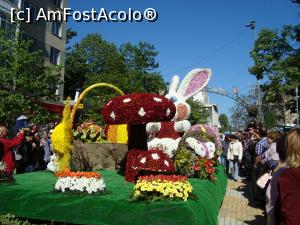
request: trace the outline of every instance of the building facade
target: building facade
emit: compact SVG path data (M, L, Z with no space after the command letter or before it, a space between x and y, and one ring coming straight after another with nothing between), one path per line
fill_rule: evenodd
M0 28L6 32L11 36L13 36L17 30L17 26L16 25L11 23L10 21L11 13L11 8L18 8L19 6L19 0L0 0Z
M27 23L21 23L20 27L20 31L24 33L28 38L32 40L33 44L33 50L41 50L45 58L45 63L48 64L62 65L61 76L61 80L64 80L65 53L66 41L66 30L67 30L65 21L57 21L55 20L51 21L41 20L39 21L35 21L29 24ZM20 5L22 10L29 8L31 16L35 17L40 8L43 8L45 12L52 11L62 11L64 7L67 7L67 0L22 0ZM59 85L57 89L57 95L63 97L63 85Z
M204 106L209 114L208 120L208 124L211 126L215 127L217 130L220 126L219 119L218 106L215 104L209 102L208 92L201 91L193 97L193 100L199 102L204 105Z
M68 1L66 0L0 0L0 24L2 29L7 30L13 27L17 32L21 32L25 39L29 39L33 42L31 49L33 51L38 50L42 51L43 55L45 59L45 65L53 64L62 66L61 73L61 80L64 81L64 76L66 37L66 31L67 29L65 21L59 21L55 20L51 21L47 21L42 19L39 21L34 20L30 23L21 22L19 25L11 24L10 19L11 8L25 11L29 9L31 17L35 18L40 9L43 8L43 11L47 13L49 11L58 11L63 12L63 8L67 6ZM63 83L57 87L56 94L60 96L62 100L63 94Z

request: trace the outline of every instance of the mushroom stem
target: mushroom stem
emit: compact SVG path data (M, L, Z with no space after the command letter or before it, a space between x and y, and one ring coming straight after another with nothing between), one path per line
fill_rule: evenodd
M134 149L147 150L147 139L146 128L146 124L131 124L129 125L128 126L128 148L129 150Z

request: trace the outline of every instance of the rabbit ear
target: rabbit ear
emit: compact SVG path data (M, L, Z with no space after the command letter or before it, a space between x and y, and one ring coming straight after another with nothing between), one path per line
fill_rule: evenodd
M174 77L173 75L171 82L170 81L169 92L168 91L169 95L171 93L176 93L177 91L177 90L179 83L179 78L176 74Z
M184 79L181 83L178 90L178 94L181 94L186 100L194 95L198 92L202 90L207 84L210 79L211 75L211 70L209 69L194 69L187 74Z

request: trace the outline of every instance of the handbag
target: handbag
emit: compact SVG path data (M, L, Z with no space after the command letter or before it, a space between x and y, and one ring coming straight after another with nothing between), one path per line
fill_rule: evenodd
M267 183L268 183L268 181L272 179L272 177L271 172L270 172L263 174L261 177L260 176L256 182L257 185L262 189L264 189L265 188Z

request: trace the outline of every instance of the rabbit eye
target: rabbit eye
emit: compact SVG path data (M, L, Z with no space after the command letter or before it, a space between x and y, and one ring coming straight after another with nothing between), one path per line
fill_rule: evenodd
M173 97L170 98L171 101L175 103L176 101L177 103L177 98L173 96Z

